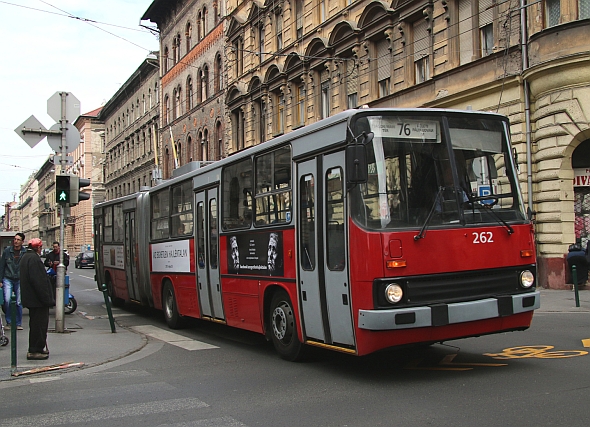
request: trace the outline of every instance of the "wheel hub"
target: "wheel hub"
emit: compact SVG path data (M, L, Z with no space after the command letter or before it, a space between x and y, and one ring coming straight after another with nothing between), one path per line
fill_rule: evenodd
M286 334L287 326L287 320L285 312L282 307L276 307L273 313L273 323L272 321L273 331L274 335L280 340L284 339Z

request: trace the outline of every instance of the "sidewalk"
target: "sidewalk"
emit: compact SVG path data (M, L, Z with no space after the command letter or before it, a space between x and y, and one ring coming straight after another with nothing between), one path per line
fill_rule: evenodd
M24 309L23 316L23 330L17 330L17 373L33 369L69 363L80 364L69 368L60 368L50 372L57 373L86 368L99 365L122 358L139 350L146 345L147 340L141 335L119 327L116 323L116 333L112 333L107 313L96 316L91 316L81 311L77 311L70 315L65 315L65 328L63 333L55 333L55 309L50 310L48 345L50 353L48 360L27 360L26 356L28 347L29 319L28 310ZM12 330L6 330L5 334L11 342L6 347L0 347L0 381L16 378L34 377L36 374L28 374L15 377L11 376L11 360Z
M40 361L27 361L26 356L28 345L28 313L26 309L23 318L23 331L17 331L17 373L33 369L69 363L82 364L74 367L62 368L52 371L44 371L57 373L86 368L103 364L125 357L143 348L148 343L144 336L122 328L117 325L116 333L112 333L106 311L99 316L92 316L80 311L65 316L65 333L58 333L54 332L55 324L54 310L50 310L50 318L48 340L50 355L49 359ZM553 290L541 289L541 308L536 312L585 312L590 313L590 290L579 290L580 308L575 305L575 292L566 290ZM11 376L11 343L4 347L0 347L0 381L16 378L34 377L36 374L28 374L15 377ZM8 330L5 335L11 340L12 330Z

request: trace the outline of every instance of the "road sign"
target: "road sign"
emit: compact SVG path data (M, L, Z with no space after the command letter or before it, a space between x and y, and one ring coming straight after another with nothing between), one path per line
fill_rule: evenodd
M66 125L66 153L71 153L79 146L80 142L80 134L77 128L68 122ZM58 153L62 151L61 148L62 139L61 135L50 135L47 137L49 145L54 151ZM49 129L56 132L62 129L60 123L56 123Z
M50 117L59 122L62 118L62 114L61 95L62 92L58 91L52 96L48 99L47 104L47 112ZM80 102L72 93L64 92L67 93L66 102L65 117L68 122L72 123L80 114Z
M38 144L46 135L41 133L47 129L32 115L14 130L31 148L32 148ZM23 132L22 130L23 128L30 129L39 130L39 133L33 132Z

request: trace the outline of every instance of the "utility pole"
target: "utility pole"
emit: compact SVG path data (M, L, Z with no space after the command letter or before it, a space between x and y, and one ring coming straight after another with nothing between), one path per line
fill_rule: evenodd
M70 125L80 114L80 103L73 94L63 91L54 94L47 102L47 113L59 123L54 124L48 131L33 115L14 130L32 149L39 142L46 137L51 148L59 155L60 175L64 175L65 167L72 162L72 158L66 155L72 152L80 145L80 135L78 129ZM65 329L64 309L65 305L64 293L65 287L65 272L66 268L64 264L65 236L64 224L66 203L60 203L60 242L61 246L59 264L57 268L55 328L56 332L63 333Z

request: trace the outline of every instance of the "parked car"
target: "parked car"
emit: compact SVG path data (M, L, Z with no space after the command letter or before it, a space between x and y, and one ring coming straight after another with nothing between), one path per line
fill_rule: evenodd
M75 268L80 269L80 268L89 267L94 268L94 251L85 251L78 254L75 259Z

